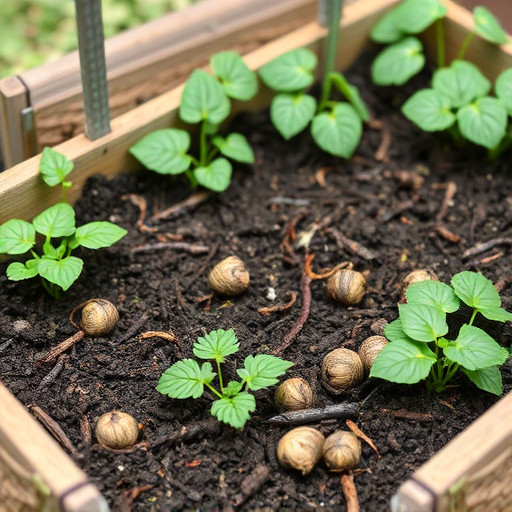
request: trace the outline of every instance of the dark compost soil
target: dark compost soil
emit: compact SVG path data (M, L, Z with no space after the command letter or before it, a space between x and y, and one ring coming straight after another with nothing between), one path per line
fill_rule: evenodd
M140 210L124 195L137 194L147 199L149 215L186 198L191 191L179 181L149 173L122 175L108 183L102 176L91 179L76 207L79 223L110 218L129 230L129 234L111 249L81 252L86 264L82 276L60 302L49 299L36 282L12 283L5 278L5 264L0 265L0 377L23 404L37 404L59 423L79 451L75 459L116 510L227 510L240 500L241 484L258 464L271 467L270 476L238 509L296 510L321 509L345 511L339 476L329 474L321 463L306 477L279 468L274 456L276 440L292 427L271 427L264 421L275 414L272 390L256 392L258 410L242 432L209 420L209 398L182 401L166 398L154 390L161 373L180 357L190 357L195 338L215 328L233 328L241 343L240 353L225 365L229 375L247 354L267 353L279 345L299 315L301 307L300 282L305 250L292 243L290 253L281 246L293 223L299 241L318 224L325 224L312 235L308 251L315 254L314 270L350 259L358 270L367 272L368 292L357 308L340 307L327 296L324 281L313 281L311 313L302 331L282 356L296 363L287 374L306 378L314 387L317 405L359 401L376 389L356 423L380 448L381 460L365 445L362 466L368 469L355 477L362 511L387 511L390 497L411 473L499 399L462 380L443 394L429 396L422 385L408 387L369 381L340 396L331 395L320 385L320 363L328 351L341 346L356 349L362 341L379 330L379 319L396 319L401 278L413 269L428 266L446 283L454 273L466 269L480 270L500 286L505 309L512 310L511 266L508 246L499 244L482 254L463 259L463 252L479 242L512 236L512 184L508 157L490 165L477 147L454 148L444 136L422 134L402 117L398 109L410 92L368 87L367 71L348 74L392 138L385 162L374 158L385 133L375 125L365 128L362 144L349 162L328 156L313 146L307 133L285 143L269 124L268 112L238 116L233 127L247 136L256 151L256 165L236 168L231 188L183 215L158 224L159 233L178 235L184 243L207 246L209 253L193 254L185 250L164 248L136 251L140 246L158 242L155 234L135 228ZM76 331L67 320L72 307L92 297L105 297L119 306L120 320L116 333L104 338L85 338L69 351L60 374L44 382L52 366L35 365L38 356ZM88 443L81 435L81 425L114 408L130 412L143 426L140 439L148 443L132 453L117 454ZM209 312L195 299L208 293L207 275L214 263L233 253L243 258L251 272L251 286L246 293L229 301L214 296ZM287 301L288 291L298 292L298 300L290 309L263 317L257 308ZM488 325L501 344L510 345L510 326ZM160 337L139 339L145 331L173 331L180 346ZM395 171L408 170L425 181L417 191ZM316 425L325 435L345 426L344 420L329 420ZM196 434L187 440L161 442L186 426ZM441 212L448 182L456 185L458 191ZM510 361L502 368L505 391L512 389ZM367 248L354 253L339 237L339 233ZM439 224L460 238L458 242L437 228ZM278 298L268 299L272 287ZM295 253L297 264L289 263Z

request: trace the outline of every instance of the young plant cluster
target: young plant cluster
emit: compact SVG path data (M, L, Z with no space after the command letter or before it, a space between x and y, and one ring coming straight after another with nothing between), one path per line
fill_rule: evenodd
M247 66L239 55L233 52L221 52L211 57L210 64L215 77L200 69L194 70L184 87L179 108L179 116L186 123L199 125L198 155L194 156L190 153L191 139L187 131L173 128L158 130L144 137L129 150L146 168L161 174L178 175L184 173L193 189L199 185L216 192L221 192L227 189L230 183L233 168L227 157L239 163L250 164L254 162L254 155L251 147L245 137L238 133L231 133L224 137L218 135L219 126L228 116L231 110L231 99L246 101L254 97L258 88L257 77Z
M438 0L405 0L381 19L372 29L371 38L376 42L388 45L374 60L371 71L374 83L385 86L405 84L408 80L421 71L425 64L422 42L415 36L435 23L437 48L437 68L434 72L430 87L415 92L402 107L403 114L423 130L429 132L449 130L456 141L466 139L491 151L491 154L499 154L510 142L511 132L507 133L508 116L512 114L512 69L505 70L497 79L494 88L495 96L490 95L492 84L474 64L463 59L472 39L477 35L496 45L509 43L509 38L491 12L483 7L476 7L473 13L474 27L462 45L455 60L445 64L445 47L443 19L448 9Z
M210 332L203 337L199 337L193 348L193 352L196 357L203 360L215 360L217 373L214 372L210 362L204 362L200 365L195 359L184 359L175 363L163 373L156 388L159 392L172 398L184 399L201 397L206 386L217 398L213 402L210 410L212 415L222 422L226 423L235 428L241 429L250 417L250 413L255 410L256 404L254 396L248 391L256 391L276 384L279 376L283 374L294 364L271 355L259 354L255 356L250 355L246 357L242 368L236 370L240 380L231 380L226 385L221 369L221 363L225 363L225 358L239 351L239 343L232 328L225 330L219 329ZM217 375L218 383L217 389L212 383Z
M127 234L126 230L108 221L92 222L76 227L74 208L66 202L66 191L73 184L65 179L73 168L73 163L62 154L50 148L45 148L42 154L40 165L40 172L43 179L49 187L62 185L62 201L46 209L30 222L19 219L11 219L0 226L0 253L15 255L29 253L31 257L24 262L13 262L7 268L7 276L10 280L18 281L40 276L45 289L53 298L59 298L61 291L65 291L78 279L83 267L83 259L71 255L72 251L81 246L90 249L97 249L111 246ZM43 243L40 249L36 247L36 234L42 235Z
M443 391L457 373L463 372L479 389L498 395L502 394L502 382L499 368L509 356L509 351L501 346L482 329L473 325L475 318L479 314L490 320L501 322L512 321L512 314L502 308L499 294L492 282L477 272L464 271L452 276L451 286L434 280L426 280L409 285L406 292L407 303L399 305L399 318L386 326L384 333L389 342L376 357L370 372L370 377L378 377L392 382L411 384L426 380L428 387L438 392ZM446 315L459 311L459 316L465 312L459 310L461 301L472 309L467 322L459 326L455 339L447 339L449 331Z

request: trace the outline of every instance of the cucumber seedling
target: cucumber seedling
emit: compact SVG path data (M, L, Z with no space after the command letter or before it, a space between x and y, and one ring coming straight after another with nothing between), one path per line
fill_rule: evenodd
M181 98L179 116L185 122L191 124L199 124L198 155L194 156L190 153L191 139L187 131L174 128L158 130L146 136L131 147L130 152L148 169L160 174L177 175L185 173L191 187L195 188L199 185L216 192L222 192L228 188L232 174L232 166L228 158L237 162L249 164L254 163L254 154L246 138L240 133L230 133L225 138L218 134L219 126L228 116L231 110L231 99L245 101L250 99L256 94L258 86L256 75L247 66L239 55L233 52L222 52L213 56L209 62L215 76L199 69L194 70L185 85Z
M250 355L245 358L243 368L235 370L241 380L233 380L225 384L221 368L221 363L225 362L225 358L239 351L239 343L232 328L225 330L219 329L210 332L203 337L199 337L193 348L194 355L199 359L216 361L217 370L215 374L211 362L204 362L200 365L195 359L184 359L175 363L163 373L156 388L159 392L172 398L184 399L201 397L205 387L213 393L216 398L213 402L210 411L218 420L238 429L242 428L250 417L250 413L254 412L256 405L255 396L248 391L256 391L276 384L279 376L283 375L293 364L293 363L271 355L261 354L254 356ZM217 375L218 387L214 387L212 383Z
M399 304L399 318L386 326L384 333L389 342L378 354L371 368L370 377L378 377L392 382L412 384L425 380L429 389L442 392L458 373L463 373L480 389L498 395L502 395L502 380L499 368L509 356L509 351L500 345L482 329L473 325L475 318L479 314L492 321L507 322L512 320L512 314L501 308L501 298L490 280L477 272L463 271L453 276L449 285L433 280L428 280L411 284L406 291L407 304ZM455 339L448 339L447 315L459 310L460 300L473 310L467 322L458 326L458 333Z

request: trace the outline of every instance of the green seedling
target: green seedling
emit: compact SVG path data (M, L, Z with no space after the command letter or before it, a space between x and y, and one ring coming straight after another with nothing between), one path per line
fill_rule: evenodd
M199 185L216 192L221 192L227 189L230 183L232 174L232 166L228 158L237 162L248 164L254 163L254 154L247 140L242 134L232 133L224 137L218 135L219 126L228 116L231 110L231 99L243 101L251 99L257 93L257 77L247 66L239 55L233 52L222 52L211 57L210 64L215 77L200 69L193 71L184 88L179 109L180 118L186 123L199 125L198 155L194 156L190 153L191 139L187 131L175 128L158 130L148 135L135 144L129 151L147 168L161 174L177 175L185 173L193 189Z
M492 282L479 273L464 271L453 276L451 286L434 280L424 281L411 284L406 291L407 304L399 304L399 318L386 326L384 333L389 342L378 355L371 369L370 376L377 377L396 383L413 384L425 379L429 388L438 392L443 391L458 372L462 372L480 389L498 395L502 395L502 382L499 368L509 356L509 351L500 345L482 329L472 325L478 313L489 320L500 322L512 321L512 314L502 308L499 294ZM466 324L459 325L457 337L453 340L446 337L448 333L447 315L459 311L460 300L473 310Z
M18 281L40 276L45 289L53 298L60 298L61 291L65 291L78 279L83 267L83 259L70 255L72 251L80 246L91 249L97 249L111 246L126 234L126 230L108 221L91 222L77 227L75 221L75 213L73 207L65 202L60 202L43 211L30 222L18 219L11 219L0 226L0 253L12 255L30 254L31 258L23 262L13 262L7 268L6 274L10 280ZM43 180L50 186L62 185L64 200L66 191L71 185L65 178L73 168L73 164L63 155L49 148L45 148L41 157L40 170ZM36 243L36 233L44 236L42 246L38 249Z
M156 388L159 392L172 398L184 399L201 397L206 386L217 398L213 401L210 411L218 420L238 429L242 429L256 406L255 397L248 391L255 391L277 384L279 376L283 374L294 364L271 355L259 354L255 356L247 356L244 361L244 367L236 370L240 380L234 380L225 384L221 370L221 363L225 362L225 358L239 351L239 343L232 328L225 331L221 329L212 331L203 337L199 337L193 348L193 352L196 357L203 360L215 360L218 373L213 372L212 364L208 362L199 363L193 359L183 359L174 364L163 373ZM213 387L212 382L218 376L218 388Z
M494 44L504 44L508 42L508 37L492 13L483 7L475 7L473 14L474 26L462 45L456 59L448 65L445 64L445 48L443 19L448 9L439 0L405 0L382 18L372 29L371 36L374 41L388 45L375 59L372 66L372 79L376 84L386 86L404 84L423 69L426 61L422 44L416 36L435 23L437 47L437 68L434 72L430 88L422 89L413 94L402 107L403 114L423 130L429 132L449 130L457 142L465 139L488 149L491 156L498 156L511 142L511 132L507 134L508 116L512 114L512 72L508 70L501 74L496 83L495 91L496 97L490 95L492 84L474 64L463 60L472 39L477 35Z
M333 0L330 4L329 18L330 22L321 97L319 101L306 91L314 84L317 64L317 57L312 51L302 48L285 53L263 66L259 72L261 78L266 85L278 93L271 102L270 113L272 124L287 141L310 126L311 136L317 145L326 152L344 158L350 158L360 142L364 122L369 120L369 113L356 87L349 84L342 74L334 71L341 10L341 1ZM329 100L333 86L343 95L347 102Z

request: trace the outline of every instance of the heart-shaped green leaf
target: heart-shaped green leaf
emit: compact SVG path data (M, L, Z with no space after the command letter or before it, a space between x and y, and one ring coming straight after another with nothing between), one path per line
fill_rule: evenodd
M284 92L294 92L302 90L312 85L314 78L313 72L317 63L317 56L311 51L304 48L300 48L288 52L271 61L260 68L259 73L264 83L269 87L277 91Z
M370 35L370 37L375 43L387 44L394 43L400 40L405 33L398 27L396 17L397 17L396 12L397 8L394 8L382 17L379 20L372 28Z
M249 69L239 54L227 51L216 54L209 60L214 73L220 80L225 93L230 97L239 100L250 100L256 93L258 88L257 77L255 73Z
M20 262L13 262L7 267L6 274L9 279L13 281L18 281L28 279L34 277L38 274L38 263L42 260L34 259L29 260L24 264Z
M188 123L197 123L203 121L208 121L214 124L218 124L225 120L229 114L231 106L228 98L224 92L220 83L212 76L200 69L195 69L187 81L182 94L179 113L182 120Z
M496 395L499 396L503 393L502 380L502 376L498 367L494 366L486 368L472 371L464 368L462 370L468 377L478 388Z
M501 101L492 97L485 97L478 99L474 102L461 108L457 113L458 126L460 131L463 136L472 142L490 149L496 148L505 135L507 123L507 110Z
M448 9L438 0L406 0L397 7L395 15L395 23L399 30L405 33L412 34L418 34L422 32L438 19L443 18Z
M225 139L221 137L214 137L212 143L220 150L221 154L234 160L243 163L251 164L254 163L254 153L246 138L242 135L238 133L230 133Z
M345 103L337 103L331 112L323 112L315 116L312 123L311 130L313 138L318 146L325 151L334 155L349 159L360 142L362 131L362 122L360 117L352 107Z
M413 76L417 74L423 67L425 63L425 58L421 42L416 37L409 37L388 47L381 52L379 54L373 62L371 70L372 80L379 85L403 85Z
M230 183L232 172L232 167L229 161L224 158L217 158L207 166L203 167L199 167L194 170L194 175L198 183L206 188L216 192L222 192L227 189Z
M39 168L44 181L48 186L52 187L60 184L64 182L67 175L72 171L74 166L72 161L71 161L63 154L49 147L45 147L42 153Z
M504 309L500 307L493 308L487 308L478 310L483 316L490 320L501 322L507 322L512 321L512 313L510 313Z
M498 98L502 101L505 106L507 110L509 115L512 115L512 68L504 71L499 75L496 81L495 86L496 94Z
M54 238L56 237L71 236L75 231L75 214L74 210L69 204L63 203L59 203L47 209L33 219L33 225L38 233Z
M81 273L83 266L83 260L73 256L68 256L67 258L60 260L42 258L38 265L38 272L44 279L61 287L65 291L74 283Z
M433 89L441 93L450 99L451 106L455 108L459 108L470 103L472 101L488 94L491 88L491 83L479 70L475 65L469 62L461 60L454 60L449 68L441 68L435 72L432 83Z
M161 174L179 174L185 171L189 168L191 161L191 157L186 154L190 146L190 137L187 131L176 129L163 129L152 132L140 140L133 146L129 150L146 168Z
M399 315L403 331L414 340L425 342L431 342L444 335L448 332L448 326L446 322L446 314L438 308L422 304L399 304Z
M509 38L494 15L487 8L480 6L474 7L473 15L475 26L475 33L490 42L496 44L506 44L509 42Z
M402 341L413 342L415 341L404 333L406 332L403 331L400 318L399 318L386 325L384 332L385 337L390 341L394 342L395 341Z
M460 306L460 302L458 298L455 294L453 288L441 282L433 280L419 282L410 284L407 288L406 292L407 304L423 304L435 307L445 313L452 313L458 310Z
M443 94L432 89L422 89L411 96L402 107L403 114L423 130L429 132L445 130L455 123L456 117L450 109L450 99Z
M32 224L20 219L11 219L0 226L0 253L13 254L23 254L32 248L35 243L35 230Z
M316 108L316 102L315 98L309 95L301 93L292 94L286 93L280 93L274 97L271 103L270 113L271 119L273 124L283 137L288 140L305 129L313 118Z

